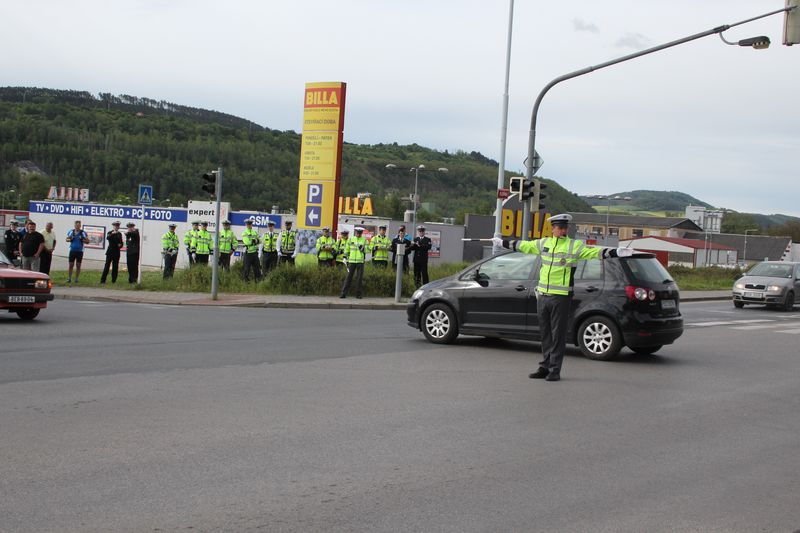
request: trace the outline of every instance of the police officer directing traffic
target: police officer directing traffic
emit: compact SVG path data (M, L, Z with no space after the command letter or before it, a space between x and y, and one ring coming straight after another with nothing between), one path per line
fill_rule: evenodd
M559 381L566 346L566 341L574 282L574 272L579 260L600 259L631 256L634 250L629 248L614 248L586 246L582 241L569 238L567 234L572 215L567 214L558 214L547 219L552 226L552 236L532 241L510 241L496 237L492 239L493 245L531 254L541 255L541 264L537 291L537 312L541 334L542 360L537 371L528 376L533 379L544 379L548 381Z
M411 246L414 252L413 260L415 284L417 288L429 282L428 267L428 254L432 246L432 242L430 238L425 235L426 228L421 225L417 227L418 235L413 240Z

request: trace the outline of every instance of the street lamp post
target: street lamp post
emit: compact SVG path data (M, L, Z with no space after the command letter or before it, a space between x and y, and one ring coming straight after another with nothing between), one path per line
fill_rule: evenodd
M424 164L420 164L414 167L411 167L407 169L398 167L397 165L390 163L385 165L385 168L392 170L408 170L409 172L413 171L415 174L413 202L413 214L412 225L416 227L418 204L418 180L420 172L441 172L445 173L449 172L449 169L444 167L440 167L436 169L428 169Z
M742 259L745 267L746 267L746 262L747 242L747 238L748 232L755 232L759 231L759 227L754 229L746 229L744 233L745 238L744 239L743 255Z
M543 98L548 91L557 84L567 80L587 74L600 69L689 42L697 39L716 34L721 34L731 28L773 15L788 12L798 8L793 5L788 5L787 7L731 24L723 25L692 35L614 59L597 65L591 66L566 74L554 79L542 89L535 100L531 118L526 166L526 180L532 181L537 160L535 147L538 112ZM531 228L532 213L530 199L523 205L523 228L522 239L527 239ZM740 40L737 44L758 49L767 47L769 43L764 41L762 37Z

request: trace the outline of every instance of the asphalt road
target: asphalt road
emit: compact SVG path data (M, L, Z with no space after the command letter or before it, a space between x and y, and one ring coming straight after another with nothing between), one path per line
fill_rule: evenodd
M429 344L395 311L342 311L180 307L57 300L31 324L0 314L0 531L455 531L794 531L800 529L800 415L800 308L791 314L756 308L734 310L729 302L701 302L681 305L688 326L683 337L654 357L628 354L616 363L592 362L571 351L558 384L528 380L539 356L537 343L464 339L447 348Z

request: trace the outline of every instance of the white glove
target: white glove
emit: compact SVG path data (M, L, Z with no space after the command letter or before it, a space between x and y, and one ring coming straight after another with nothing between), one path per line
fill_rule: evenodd
M503 239L499 237L493 237L491 240L493 247L498 248L502 248L503 243Z
M629 257L633 255L635 250L631 248L617 248L616 252L618 257Z

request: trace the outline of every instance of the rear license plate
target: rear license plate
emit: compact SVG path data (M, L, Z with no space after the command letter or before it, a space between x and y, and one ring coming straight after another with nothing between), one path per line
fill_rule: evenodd
M662 309L675 309L676 307L676 302L673 300L663 300L662 299L661 304Z
M35 296L9 296L9 303L35 303Z
M751 298L760 299L763 297L761 293L755 292L745 292L744 295L745 298Z

